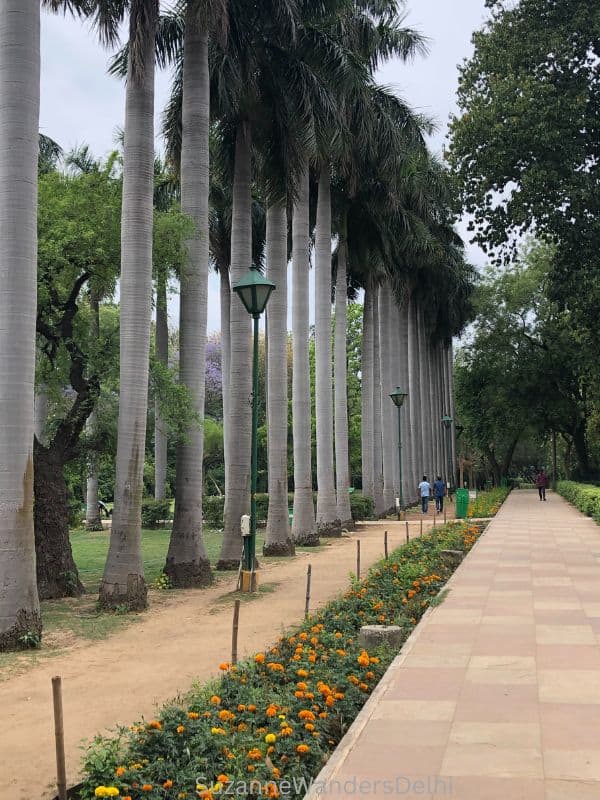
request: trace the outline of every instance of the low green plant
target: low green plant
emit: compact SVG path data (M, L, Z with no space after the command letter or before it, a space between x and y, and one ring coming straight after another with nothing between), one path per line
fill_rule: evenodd
M406 639L428 607L441 600L439 593L454 569L444 558L442 550L470 550L483 528L469 523L453 523L409 542L372 567L364 581L354 581L344 595L324 606L294 631L281 637L272 647L237 665L221 663L222 678L203 687L194 687L188 697L163 707L156 719L142 721L122 733L117 745L98 736L86 756L82 800L92 800L100 787L117 790L120 796L137 800L162 800L166 797L217 797L227 786L238 787L244 782L246 798L277 797L279 781L308 781L320 771L390 664L396 652L385 645L368 653L359 643L359 629L366 624L399 625ZM304 789L290 796L302 797Z
M557 484L557 492L584 514L594 519L597 524L600 524L600 487L590 484L580 483L572 481L559 481Z
M468 514L468 518L488 518L495 515L511 490L509 487L497 487L486 491L478 493L477 497L473 500L469 499Z
M164 591L172 589L172 585L170 577L164 572L159 575L154 584L156 589Z
M166 499L165 500L145 499L142 502L141 515L142 513L142 527L148 529L154 529L159 527L162 522L169 519L170 515L170 500Z
M33 631L27 631L19 637L19 641L23 648L30 649L38 649L41 643L41 639L39 634Z
M350 495L350 502L352 517L354 521L374 520L375 514L374 502L371 497L366 496L359 492L355 492Z

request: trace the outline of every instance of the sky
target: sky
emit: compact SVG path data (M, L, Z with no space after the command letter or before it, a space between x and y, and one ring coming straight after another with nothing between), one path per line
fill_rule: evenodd
M110 55L100 47L93 32L80 22L66 17L50 15L44 12L42 20L42 63L40 129L67 150L76 145L88 144L97 157L105 155L115 147L115 133L123 126L124 110L124 88L122 82L105 74ZM473 31L479 29L486 18L485 0L408 0L405 24L420 31L429 40L429 55L407 64L391 60L379 73L379 81L394 89L407 100L412 107L427 114L437 122L437 130L430 140L432 150L440 154L446 137L449 116L456 108L455 99L458 80L458 64L472 53L471 37ZM170 77L169 72L159 72L156 79L157 149L161 147L160 136L160 114L169 95ZM208 331L219 329L218 279L212 275L209 284ZM469 259L479 267L484 263L483 253L477 248L469 245L467 251ZM177 323L177 299L173 295L169 304L170 324ZM466 225L462 224L458 227L466 242Z

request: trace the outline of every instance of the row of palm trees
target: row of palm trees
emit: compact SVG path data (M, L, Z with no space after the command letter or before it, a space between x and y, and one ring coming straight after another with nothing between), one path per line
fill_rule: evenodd
M365 289L363 357L363 483L381 512L392 504L400 482L393 451L395 423L387 391L400 380L410 391L405 420L407 498L422 468L441 469L440 413L451 411L451 336L459 332L468 314L470 272L451 226L447 180L423 142L429 124L372 77L382 60L393 56L405 59L425 49L421 36L402 26L398 0L184 0L161 16L158 0L46 0L52 10L68 10L92 20L104 42L114 44L121 23L128 18L130 39L114 65L126 73L126 108L123 165L120 386L115 503L109 553L100 590L100 605L136 609L146 605L140 515L148 393L148 360L152 297L152 245L154 77L156 65L175 64L173 93L165 114L167 152L181 183L181 209L194 222L180 279L179 373L197 415L203 415L209 243L216 241L210 226L210 184L226 188L230 251L211 252L221 274L224 382L226 502L220 568L237 568L241 552L240 517L248 510L250 477L250 319L230 289L253 261L253 196L260 195L266 208L266 270L278 287L269 307L268 336L269 509L265 553L292 553L296 542L315 542L319 535L334 534L350 521L346 389L346 305L348 293ZM35 184L39 90L39 0L5 0L0 11L0 60L0 134L0 258L4 292L0 293L0 509L0 545L7 556L0 567L0 647L15 645L29 632L39 633L31 505L35 331ZM178 446L174 524L165 569L174 586L206 585L212 577L202 538L202 427L193 424ZM294 515L290 531L287 512L287 415L286 344L288 228L292 231ZM311 406L308 353L310 242L314 241L316 367L315 371L318 499L315 514L311 482ZM335 282L334 347L332 343L332 241Z

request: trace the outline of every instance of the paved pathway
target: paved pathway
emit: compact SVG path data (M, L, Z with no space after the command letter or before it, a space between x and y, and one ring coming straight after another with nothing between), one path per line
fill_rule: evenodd
M553 494L542 504L535 492L513 492L482 538L454 576L446 602L428 612L318 779L328 782L326 796L450 798L462 800L599 800L600 794L600 528Z

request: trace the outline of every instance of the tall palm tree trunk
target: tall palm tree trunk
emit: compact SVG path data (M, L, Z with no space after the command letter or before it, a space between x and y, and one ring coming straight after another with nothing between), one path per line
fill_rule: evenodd
M180 303L179 374L181 383L187 387L194 411L200 419L204 419L207 306L209 246L209 87L208 32L200 25L200 13L196 3L187 2L184 49L181 174L181 210L193 220L195 227L194 236L187 242L187 256L181 272ZM164 571L169 577L172 585L179 587L204 586L212 583L212 574L202 535L203 450L203 425L194 423L187 432L186 440L179 443L177 451L175 509L173 526Z
M453 352L453 345L451 341L447 351L448 375L449 397L450 407L449 414L452 418L450 442L452 474L451 482L455 483L454 476L456 472L457 459L456 444L456 413L454 397L453 368L454 363Z
M315 356L316 360L315 387L318 498L317 503L317 529L320 534L331 536L341 535L341 526L337 511L334 472L333 439L333 411L331 325L331 196L329 168L328 164L321 168L319 179L315 249L315 292Z
M398 375L400 388L407 393L400 415L401 420L402 456L402 487L404 504L408 505L414 501L416 497L415 491L416 467L414 460L414 445L413 440L414 432L411 426L412 404L409 377L409 312L408 299L399 307L398 318L399 333L398 342L399 364Z
M335 300L334 362L335 414L335 447L337 514L343 528L353 528L349 491L350 483L347 378L347 242L346 219L344 215L339 234Z
M221 344L221 364L222 386L224 454L228 453L229 422L228 417L230 362L230 326L231 292L228 268L221 267L219 271L221 328L220 338ZM227 472L229 464L229 459L225 457L225 494L227 490L228 480Z
M395 501L394 480L394 464L397 459L397 450L394 443L398 440L394 437L394 414L395 408L389 395L393 389L392 382L392 360L391 327L392 299L390 284L386 281L379 288L379 331L381 375L381 393L382 449L385 511L389 511L394 508Z
M408 303L408 366L409 416L411 432L411 454L413 465L411 492L411 497L417 498L417 488L424 470L422 445L423 445L422 409L420 386L420 361L417 301L412 293Z
M374 436L373 425L374 420L373 407L374 390L373 357L374 316L373 312L374 300L374 293L371 281L367 281L365 288L363 304L361 365L361 454L362 488L363 495L374 498L374 461L373 440Z
M0 6L0 188L0 330L0 501L0 640L0 651L29 646L22 638L28 634L41 637L41 620L37 590L33 512L33 464L37 243L37 182L40 58L40 0L4 0Z
M277 287L269 302L269 334L267 346L269 368L267 375L268 471L269 503L264 549L264 555L294 555L295 549L290 534L288 512L288 454L287 450L288 428L287 329L287 221L286 204L284 200L270 205L267 210L266 230L267 246L267 276Z
M168 442L166 424L162 417L158 398L155 403L154 440L155 472L155 487L154 496L156 500L164 500L166 496L167 452ZM168 324L167 301L167 281L165 272L160 270L157 278L156 299L155 353L157 361L166 368L168 364Z
M383 454L382 431L381 386L380 326L376 320L373 327L373 439L372 443L374 468L374 487L373 496L376 514L380 516L384 514L386 510L384 495ZM374 300L374 309L378 307L378 299L379 292L376 288Z
M293 208L292 235L292 278L293 282L292 333L293 361L292 392L293 449L294 453L294 496L292 537L295 542L305 545L316 545L319 541L316 531L315 513L312 488L311 447L311 407L309 341L309 274L310 268L309 245L309 165L305 165L299 184L298 196Z
M131 610L142 609L148 604L141 548L141 509L148 395L148 367L151 317L154 138L154 44L159 2L136 0L130 12L130 42L139 41L140 63L136 68L134 58L129 58L126 97L121 247L120 384L115 500L109 551L101 584L99 600L101 606L110 608L125 605Z
M436 344L436 425L438 433L437 438L438 464L439 474L444 475L446 471L445 467L444 452L444 430L442 420L444 413L443 359L443 346L441 342Z
M98 417L96 404L86 422L86 433L92 444L88 457L88 472L86 484L86 529L94 531L102 530L98 500L98 487L99 483L98 466L97 441ZM90 336L92 343L97 342L100 334L99 301L98 293L92 289L90 293L90 307L91 313Z
M252 392L252 358L250 317L238 297L232 294L230 316L230 346L229 397L227 405L228 445L226 453L227 492L225 502L223 542L217 569L237 569L242 551L242 541L240 523L242 515L249 513L250 505L251 411L250 399ZM231 250L231 283L237 283L252 263L251 192L251 136L249 124L241 122L238 127L236 141L233 192Z

